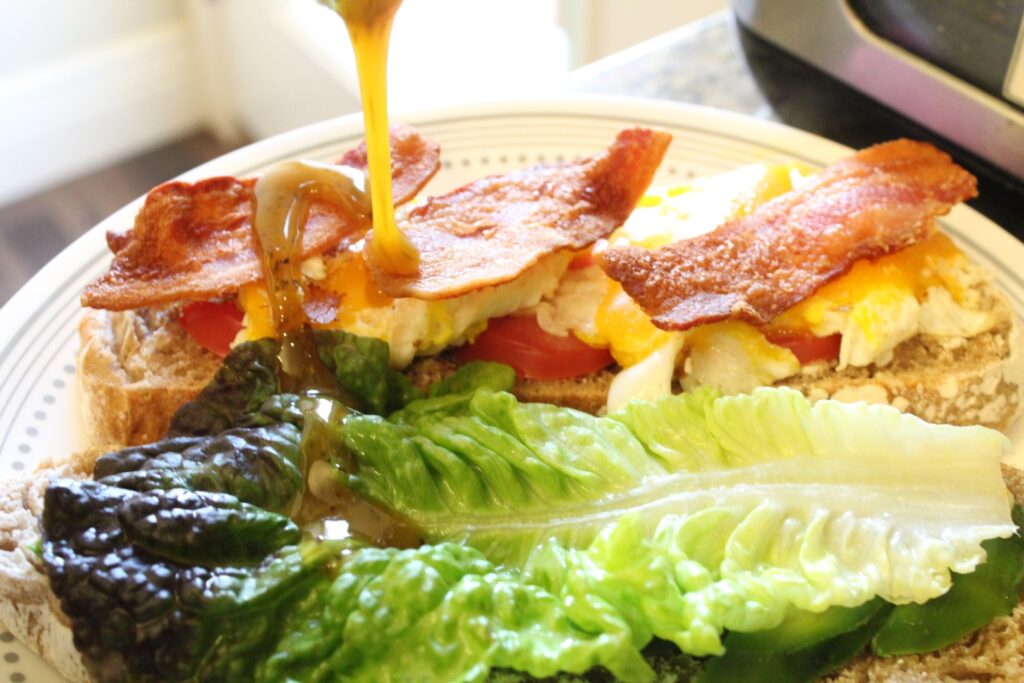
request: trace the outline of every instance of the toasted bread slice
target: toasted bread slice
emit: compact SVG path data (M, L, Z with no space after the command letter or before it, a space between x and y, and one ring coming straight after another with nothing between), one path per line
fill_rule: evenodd
M177 322L175 312L170 310L147 310L116 312L86 309L79 326L78 388L80 392L84 426L89 444L98 448L141 444L159 439L166 433L170 418L180 405L192 399L212 378L222 362L219 358L196 343Z
M31 545L38 540L44 493L49 479L60 476L89 477L100 450L76 454L64 463L45 463L34 475L0 481L0 621L14 636L36 652L73 683L86 683L90 680L80 653L74 648L68 620L62 612L45 576L37 565ZM834 683L872 683L878 681L902 683L943 683L949 681L974 681L990 683L1018 683L1024 679L1024 603L1020 603L1011 615L999 618L957 643L937 652L885 659L864 655L825 679ZM1003 474L1008 487L1018 504L1024 504L1024 471L1003 465ZM659 671L661 680L675 680L671 671Z

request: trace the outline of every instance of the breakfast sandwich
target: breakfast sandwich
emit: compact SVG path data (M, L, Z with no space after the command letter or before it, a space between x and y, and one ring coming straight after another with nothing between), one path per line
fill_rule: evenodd
M424 256L415 278L373 273L362 253L365 235L334 206L314 204L303 240L303 271L310 276L304 306L309 321L323 329L339 329L388 341L392 365L405 368L416 356L436 354L479 333L489 321L538 304L557 287L573 256L623 223L648 186L669 143L669 135L640 128L622 131L607 151L569 163L531 168L485 179L415 205L402 216L403 229ZM80 377L92 442L106 445L142 442L162 435L173 411L205 385L232 343L272 335L269 303L251 230L253 180L218 178L194 184L168 183L150 193L131 231L108 239L114 255L111 269L85 290L82 303L91 309L81 323ZM392 132L396 204L410 198L438 169L438 146L404 127ZM340 163L359 168L366 152L354 149Z
M797 388L810 397L887 403L932 421L1006 428L1020 411L1024 369L1020 332L1012 310L983 268L974 264L937 226L936 217L976 194L975 179L932 146L903 140L868 148L817 173L794 165L755 165L649 194L597 257L600 264L571 272L555 295L537 308L537 322L553 334L573 333L590 344L607 346L624 371L609 379L608 407L619 408L635 397L656 397L674 390L713 386L728 393L748 392L758 386L785 385Z
M424 387L473 359L500 361L518 369L518 396L597 412L703 385L733 394L771 385L793 386L809 397L886 403L932 421L1006 428L1020 411L1024 371L1020 332L1009 305L982 268L972 263L937 226L936 217L977 193L973 177L932 146L903 140L874 146L817 173L794 165L756 165L644 194L669 141L666 135L637 129L622 132L607 151L581 160L484 178L445 195L415 202L398 214L405 231L426 257L415 276L375 272L361 252L367 234L327 205L313 206L303 248L307 318L319 329L339 329L388 341L391 363ZM268 300L250 234L252 180L216 179L195 184L171 183L151 192L132 231L110 237L113 267L83 293L83 303L94 308L82 320L81 378L93 443L134 444L161 435L173 411L205 385L231 345L273 334ZM439 148L409 128L393 131L397 202L411 199L438 168ZM358 168L366 153L355 149L341 162Z

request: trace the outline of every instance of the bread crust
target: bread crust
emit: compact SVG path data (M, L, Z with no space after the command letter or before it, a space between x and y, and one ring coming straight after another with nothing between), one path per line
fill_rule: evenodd
M80 344L77 376L87 442L92 447L111 449L150 442L161 438L166 432L170 419L179 406L195 397L210 380L220 366L220 359L199 345L183 330L173 310L148 310L117 312L86 309L79 324Z

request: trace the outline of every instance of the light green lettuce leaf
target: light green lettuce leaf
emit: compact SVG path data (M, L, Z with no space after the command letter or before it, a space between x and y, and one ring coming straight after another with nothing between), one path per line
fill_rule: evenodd
M540 678L560 672L580 673L602 665L623 681L649 681L653 674L639 651L642 644L628 628L586 630L568 618L565 606L556 596L523 580L519 572L496 568L475 550L453 543L408 550L367 548L352 553L342 565L335 580L322 584L298 604L284 625L285 636L258 672L255 680L268 683L283 681L344 681L375 683L382 681L483 681L493 667L513 669Z
M951 572L970 572L985 557L981 541L1014 533L1009 500L997 462L1008 441L993 430L931 425L887 407L808 401L792 390L764 389L747 396L722 397L707 390L629 407L623 413L601 418L551 406L517 403L511 395L480 389L458 405L431 411L429 399L392 421L371 417L351 419L346 426L346 443L360 464L351 484L414 519L432 543L449 540L472 544L495 563L525 568L530 581L560 598L573 621L587 629L627 628L643 643L655 634L694 654L718 654L722 630L755 631L777 626L790 606L818 613L832 606L857 606L877 596L893 603L924 602L947 591Z

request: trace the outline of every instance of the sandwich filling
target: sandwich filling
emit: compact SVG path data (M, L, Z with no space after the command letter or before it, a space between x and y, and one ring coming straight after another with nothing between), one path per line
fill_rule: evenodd
M857 259L847 272L763 324L734 319L695 325L684 332L663 329L654 323L640 305L597 265L569 271L554 296L534 309L539 324L552 335L573 334L590 345L608 347L621 368L638 367L618 381L611 403L617 406L635 396L654 397L677 381L687 388L708 384L728 393L740 393L828 365L837 369L888 365L898 344L921 334L952 338L969 338L991 329L997 319L980 292L990 276L966 257L947 236L928 225L929 236L914 244L875 259ZM748 216L759 207L806 184L814 175L799 166L756 164L685 185L654 189L644 198L627 222L608 239L607 250L625 247L652 250L710 233L723 224Z
M984 292L988 276L937 230L936 217L975 192L974 179L934 147L904 140L873 146L816 174L796 164L758 165L645 193L668 143L668 136L640 128L621 132L609 149L589 157L490 177L400 210L397 220L422 258L416 274L379 273L364 253L372 234L352 216L334 247L322 244L323 211L313 204L303 257L305 316L314 327L347 331L388 341L393 367L403 368L416 358L463 346L456 356L511 363L525 378L570 379L617 363L619 370L607 397L612 411L635 398L655 398L683 387L709 386L734 394L791 378L850 368L885 368L901 343L922 335L956 341L985 333L999 320ZM197 304L186 305L181 321L198 340L213 317L217 343L205 345L223 356L231 345L273 334L266 290L244 248L243 278L232 245L247 228L249 180L215 179L242 187L240 198L218 186L173 184L153 191L132 232L110 239L117 256L110 272L87 289L83 302L117 308L127 303L160 304L169 296L154 282L184 282L188 299L219 292L218 313L194 323ZM406 200L437 170L439 148L409 128L395 128L392 137L396 198ZM341 160L357 170L367 160L361 147ZM183 261L174 254L190 253L189 240L213 241ZM217 284L213 291L193 284L206 278ZM230 280L238 294L222 290Z

